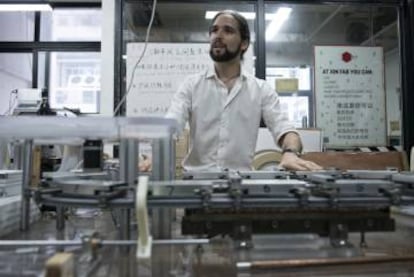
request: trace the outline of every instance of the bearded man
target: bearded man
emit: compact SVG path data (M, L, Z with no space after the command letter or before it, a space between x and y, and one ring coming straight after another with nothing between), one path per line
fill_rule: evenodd
M235 11L226 10L220 12L215 16L209 29L210 51L210 56L213 62L210 68L203 72L188 77L180 87L173 98L168 112L166 116L177 120L182 130L189 121L190 131L190 143L189 152L183 162L184 169L194 171L241 170L250 170L254 154L261 117L273 136L275 143L281 147L283 154L279 165L289 170L321 170L320 166L310 161L303 160L299 157L302 147L301 139L294 127L288 120L286 114L282 111L278 95L266 82L248 73L243 67L242 62L243 56L250 44L250 32L248 24L245 18Z

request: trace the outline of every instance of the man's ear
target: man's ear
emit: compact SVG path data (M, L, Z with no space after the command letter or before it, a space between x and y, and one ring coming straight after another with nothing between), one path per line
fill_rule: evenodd
M247 50L249 46L249 42L245 40L241 43L241 49L243 52Z

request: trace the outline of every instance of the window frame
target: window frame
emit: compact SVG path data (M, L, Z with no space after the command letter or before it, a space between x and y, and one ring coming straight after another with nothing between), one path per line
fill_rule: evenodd
M50 78L48 73L49 71L50 52L101 52L101 41L40 41L40 31L42 26L41 17L41 12L37 11L33 13L35 17L34 22L34 26L33 41L0 41L0 53L25 53L32 54L32 88L38 88L39 84L39 52L46 53L46 67L43 81L45 85L45 87L49 89ZM63 9L68 8L72 9L101 8L101 2L79 3L75 3L68 1L67 2L55 3L50 3L54 9Z

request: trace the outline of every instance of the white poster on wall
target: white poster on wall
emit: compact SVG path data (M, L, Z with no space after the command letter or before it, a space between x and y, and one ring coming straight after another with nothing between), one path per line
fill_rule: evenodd
M159 116L164 115L167 111L172 97L179 86L187 76L199 72L206 70L211 64L211 59L209 55L209 43L149 43L147 47L145 55L137 67L131 81L131 76L135 66L144 48L144 43L129 43L127 46L127 87L132 80L132 86L127 98L127 116ZM248 70L253 69L252 47L251 46L244 56L244 63Z
M329 148L365 146L386 146L386 124L384 74L383 51L382 47L336 46L315 46L314 50L315 60L315 73L316 125L323 130L325 146Z

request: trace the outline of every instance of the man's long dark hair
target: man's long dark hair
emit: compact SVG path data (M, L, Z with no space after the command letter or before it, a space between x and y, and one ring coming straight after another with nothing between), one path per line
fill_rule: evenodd
M250 32L248 23L245 17L242 16L242 15L235 11L231 10L225 10L218 12L212 20L211 23L213 25L218 16L225 14L231 15L238 23L239 31L241 36L241 40L243 41L247 41L248 46L250 43ZM248 47L246 49L241 52L241 59L243 59L243 56Z

